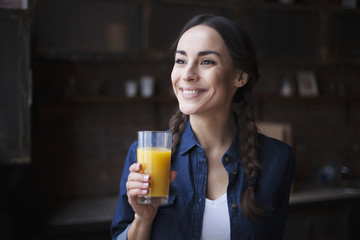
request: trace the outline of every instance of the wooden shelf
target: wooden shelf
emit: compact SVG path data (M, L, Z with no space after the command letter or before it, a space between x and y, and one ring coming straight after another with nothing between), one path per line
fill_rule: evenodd
M177 103L177 100L174 96L164 95L155 96L147 98L139 97L135 97L131 98L123 96L111 95L78 95L74 96L63 96L59 98L53 98L62 103L73 104L109 104L146 103ZM286 102L290 103L303 102L313 102L317 103L336 102L360 102L360 95L356 94L351 95L347 95L343 97L327 95L322 95L315 97L303 97L299 96L287 97L283 97L278 95L266 94L254 94L254 101L263 103L270 102Z
M360 96L359 94L347 95L343 97L336 96L330 95L322 95L314 97L305 97L297 96L289 97L285 97L277 95L265 94L257 94L255 95L254 96L254 100L260 102L312 102L359 102L360 100Z
M353 102L360 102L360 94L347 95L343 97L328 95L322 95L314 97L304 97L298 96L288 97L284 97L276 95L259 94L254 96L254 100L258 105L259 109L258 118L261 119L263 118L263 112L264 104L269 103L290 103L288 104L303 103L307 104L309 103L313 104L320 103L330 103L339 102L345 104L345 118L346 122L349 122L350 116L350 112L351 106Z
M122 53L100 52L71 52L63 51L48 50L44 51L39 51L32 56L33 60L57 61L76 62L100 62L98 63L107 62L119 62L124 61L128 59L129 55L128 53Z
M80 95L76 96L65 96L60 99L61 103L76 104L112 104L143 103L176 103L177 101L175 97L167 96L155 96L147 98L139 97L135 97L131 98L123 96L109 95Z

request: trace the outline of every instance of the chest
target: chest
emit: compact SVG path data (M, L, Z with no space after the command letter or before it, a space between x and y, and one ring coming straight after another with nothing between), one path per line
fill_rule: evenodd
M221 162L221 159L217 159L217 162L212 161L212 162L208 161L207 168L207 172L206 193L206 197L209 199L213 200L218 198L223 195L227 191L228 181L228 174Z
M205 197L209 198L208 189L217 189L215 195L214 200L219 192L227 193L228 201L227 210L229 214L228 216L230 224L232 239L238 239L239 235L243 239L257 239L260 227L263 223L255 223L247 221L241 213L240 204L240 196L246 187L241 166L233 161L225 161L226 155L221 165L214 165L213 169L207 162L206 156L198 151L196 155L186 154L178 157L172 166L173 170L177 171L177 175L176 179L170 186L170 200L168 205L160 207L158 213L154 227L161 227L162 231L166 231L165 237L169 234L175 235L180 239L200 239L202 234L205 209ZM262 195L261 199L266 201L261 203L271 209L271 199L264 199ZM162 238L153 238L157 240Z

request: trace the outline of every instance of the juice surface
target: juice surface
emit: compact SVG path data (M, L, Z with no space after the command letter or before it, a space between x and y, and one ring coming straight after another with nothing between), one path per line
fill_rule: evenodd
M168 196L169 186L170 163L171 159L171 150L164 148L137 148L137 161L142 164L141 172L150 174L151 178L151 187L148 196L159 197L164 196Z

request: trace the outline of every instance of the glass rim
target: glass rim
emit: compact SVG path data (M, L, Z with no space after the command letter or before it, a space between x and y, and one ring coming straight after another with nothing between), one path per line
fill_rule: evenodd
M171 134L171 132L169 131L153 130L140 130L142 131L137 131L137 133L167 133Z

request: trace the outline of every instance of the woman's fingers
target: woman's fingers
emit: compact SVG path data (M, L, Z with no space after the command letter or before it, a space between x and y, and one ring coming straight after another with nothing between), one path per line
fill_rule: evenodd
M145 174L136 172L131 172L128 176L128 181L142 182L146 183L144 182L149 182L150 180L150 176L149 174Z
M154 218L157 212L158 205L148 204L140 204L138 201L138 197L141 195L149 195L150 179L150 175L148 174L140 173L142 166L138 163L134 163L129 168L130 172L126 184L128 200L129 203L132 207L134 211L139 217L144 219L153 221Z
M146 189L140 189L136 188L138 189L132 189L128 190L127 194L129 198L130 197L136 197L140 195L146 195L148 194L148 190Z
M150 185L150 175L148 174L139 173L142 167L140 163L135 163L130 166L129 171L130 169L130 173L128 176L128 180L126 184L127 192L128 192L128 196L133 197L140 195L144 195L148 194L149 189Z
M170 171L170 183L171 183L175 180L177 173L176 171Z
M149 193L149 189L150 183L148 182L129 181L128 181L126 184L127 188L127 194L129 198L130 201L138 201L136 200L139 195L146 195ZM132 199L134 200L131 200Z
M146 174L136 173L133 173L129 174L128 180L126 184L127 190L129 191L133 189L139 189L146 190L149 188L150 184L150 176Z
M142 164L140 163L135 163L131 165L129 169L130 172L137 172L141 170L142 166Z
M128 180L126 184L127 192L129 197L136 197L139 195L147 195L149 191L150 185L150 176L151 175L142 173L138 172L140 171L142 167L140 163L134 163L129 168L130 172L128 176ZM171 183L175 180L177 173L176 171L170 171L170 183Z

